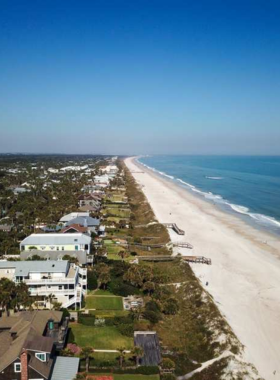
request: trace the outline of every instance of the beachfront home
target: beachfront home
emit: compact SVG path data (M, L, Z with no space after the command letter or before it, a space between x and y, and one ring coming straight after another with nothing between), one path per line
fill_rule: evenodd
M32 260L34 256L35 258L38 257L43 260L55 260L55 261L59 260L59 261L63 260L66 256L71 258L74 262L78 262L81 265L93 264L93 255L88 255L86 251L62 251L64 252L58 251L43 251L33 250L31 251L21 251L19 257L22 261L27 260Z
M53 233L49 233L47 234L32 234L24 239L20 244L20 250L23 251L41 250L44 251L78 251L82 250L87 252L89 255L91 247L91 237L86 235L83 233L73 233L69 234Z
M45 307L50 306L51 301L62 303L63 308L80 305L83 297L86 295L87 289L87 269L79 267L78 265L72 264L65 260L59 261L48 260L46 261L0 261L0 278L7 278L17 283L23 282L27 284L29 289L30 295L35 297L40 306ZM49 299L52 294L52 300Z
M89 216L89 212L72 212L72 213L65 215L61 218L59 222L63 224L65 224L71 220L79 216Z
M56 358L56 351L64 348L68 329L68 319L63 320L63 313L59 311L45 310L39 310L35 311L24 311L8 317L2 317L0 320L0 380L49 380L53 379L52 375L60 371L63 364ZM61 377L55 380L72 380L78 372L79 362L79 358L68 358L67 363L64 362L64 369L67 374L70 371L66 368L71 368L70 378Z
M85 227L91 232L93 232L97 234L99 225L100 225L100 220L96 218L93 218L89 216L80 216L78 217L73 219L68 222L67 222L65 226L68 227L72 225L79 225L83 227Z

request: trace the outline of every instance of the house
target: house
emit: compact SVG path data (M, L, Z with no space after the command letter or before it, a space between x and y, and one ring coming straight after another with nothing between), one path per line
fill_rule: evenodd
M61 218L59 222L65 224L71 220L79 216L89 216L89 212L72 212L72 213L65 215Z
M27 284L29 289L30 295L36 297L36 302L42 307L50 306L51 302L57 302L61 303L63 308L67 308L73 306L81 305L82 299L86 294L87 290L87 269L82 268L65 260L58 261L48 260L46 261L0 261L0 278L7 278L17 283L23 282Z
M86 206L93 206L97 208L97 209L100 208L101 204L100 198L92 194L83 194L78 197L79 207Z
M55 361L56 351L64 348L68 329L68 319L63 320L63 313L59 311L47 310L38 310L36 311L23 311L9 317L2 317L0 320L0 380L51 380L51 376L59 370L60 364ZM75 368L77 374L77 358L73 358L76 360L68 362L68 367L73 369L71 376ZM65 380L62 376L59 380ZM74 377L67 379L72 380Z
M79 207L79 210L83 212L96 212L101 208L99 207L94 206L87 205Z
M60 251L43 251L34 250L30 251L21 251L19 257L22 261L29 259L30 259L34 256L38 256L43 260L54 260L56 261L63 260L64 255L74 259L77 260L80 265L85 265L93 263L93 255L88 255L86 251L64 251L63 253ZM15 256L14 254L13 257Z
M6 232L10 232L12 229L12 225L4 224L0 224L0 231Z
M63 228L61 231L61 233L79 233L88 234L88 228L80 225L78 224L72 224L68 226Z
M162 360L159 341L157 333L154 331L135 331L134 334L134 342L135 346L139 346L143 348L144 354L142 358L140 359L139 364L142 366L158 366Z
M47 234L32 234L25 238L20 244L20 251L29 251L34 249L38 250L47 251L76 251L83 250L90 254L91 242L91 237L86 235L83 233L73 233L69 234L53 233L49 233Z
M115 165L108 165L104 167L100 167L99 170L103 173L109 174L113 174L113 175L117 174L118 170L119 170L117 166Z
M78 216L78 217L73 219L66 223L66 227L68 227L74 224L78 224L79 225L87 228L88 230L97 234L99 225L100 225L100 220L96 218L93 218L89 216Z

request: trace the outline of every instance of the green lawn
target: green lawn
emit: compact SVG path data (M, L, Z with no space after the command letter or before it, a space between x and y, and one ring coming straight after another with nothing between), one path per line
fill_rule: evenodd
M122 297L114 296L97 296L93 295L95 296L87 296L86 299L86 309L107 310L123 310L123 304Z
M70 327L74 337L74 341L79 347L91 346L95 349L117 349L121 347L125 347L127 349L133 349L133 338L131 338L124 336L118 331L116 327L112 326L97 327L93 326L88 326L76 323L70 323Z
M114 294L107 290L97 289L93 291L92 294L92 295L107 296L109 295L114 296Z
M99 318L111 318L118 317L127 316L129 312L124 310L90 310L89 313L95 315Z

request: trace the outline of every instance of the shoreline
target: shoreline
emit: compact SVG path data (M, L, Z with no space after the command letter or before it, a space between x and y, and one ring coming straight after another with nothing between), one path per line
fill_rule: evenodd
M220 310L245 348L244 355L245 360L255 365L261 376L268 380L276 378L273 372L280 373L279 353L280 349L280 253L280 239L273 235L255 229L236 216L221 210L211 203L192 194L188 190L135 162L135 158L128 158L124 161L135 179L141 186L159 222L164 223L170 222L175 223L186 232L186 236L180 236L171 231L170 235L172 242L187 241L194 246L194 250L178 249L182 255L196 255L210 257L213 265L192 264L192 269L207 291L211 294Z
M173 176L149 166L139 160L145 156L139 156L135 157L136 163L145 168L152 173L154 173L160 177L177 185L183 188L195 197L199 198L206 202L214 205L218 207L221 211L234 216L245 222L248 225L261 232L267 233L271 236L280 239L280 221L271 216L264 214L255 212L251 212L246 205L242 205L233 203L224 199L221 195L212 193L206 190L202 190L193 185ZM266 220L266 224L257 220L257 216L261 217L261 218ZM244 212L243 209L247 209Z

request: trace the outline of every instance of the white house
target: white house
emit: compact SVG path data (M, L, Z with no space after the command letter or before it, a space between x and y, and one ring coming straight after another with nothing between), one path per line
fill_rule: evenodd
M0 261L0 278L6 277L18 284L22 282L27 283L31 296L36 296L36 302L38 301L43 306L48 306L50 303L50 295L53 302L57 302L62 303L62 308L67 308L71 306L80 306L83 296L85 296L87 291L87 269L82 268L74 264L71 264L67 261L54 261L50 260L46 261Z
M45 251L61 251L61 259L63 256L63 251L86 251L89 255L91 246L91 237L82 233L61 234L53 233L49 233L45 234L32 234L25 238L20 244L20 251L30 251L34 250Z

